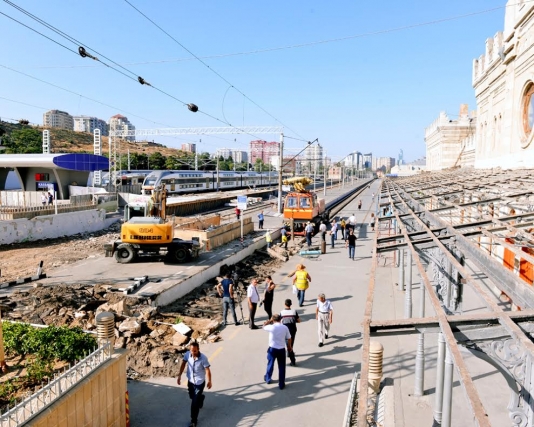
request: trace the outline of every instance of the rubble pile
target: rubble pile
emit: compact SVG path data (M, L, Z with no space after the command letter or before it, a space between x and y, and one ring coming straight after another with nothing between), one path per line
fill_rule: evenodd
M27 291L14 291L10 296L2 299L1 303L12 309L2 314L4 319L40 325L75 326L91 332L96 332L95 317L103 311L115 313L115 347L129 349L127 365L130 379L157 376L177 376L180 364L180 354L185 351L189 342L195 340L201 343L211 343L220 340L219 329L222 318L221 302L216 290L217 279L204 284L184 297L165 307L154 308L149 299L112 292L113 283L44 286L37 282L32 289ZM254 277L262 280L274 271L281 262L264 253L257 252L236 265L240 280L241 289ZM245 302L242 308L246 310Z

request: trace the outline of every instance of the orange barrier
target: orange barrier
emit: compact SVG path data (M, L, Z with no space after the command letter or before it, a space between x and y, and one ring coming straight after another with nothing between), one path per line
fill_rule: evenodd
M130 427L130 423L129 404L129 393L130 392L126 391L125 396L125 407L126 423L126 427Z

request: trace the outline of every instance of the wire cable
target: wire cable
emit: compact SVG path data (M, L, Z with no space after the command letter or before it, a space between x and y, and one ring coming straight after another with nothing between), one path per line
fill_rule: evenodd
M307 47L316 45L332 43L348 40L373 36L402 31L410 29L442 23L493 12L498 10L517 5L517 3L507 5L460 15L429 21L423 22L371 32L363 33L341 37L308 42L298 44L259 49L249 51L237 52L222 54L203 56L198 57L201 59L215 59L236 56L250 55L277 51ZM175 58L152 61L141 61L125 63L124 65L143 65L178 62L189 61L196 58ZM34 68L65 68L94 67L90 65L68 65L64 66L43 66ZM534 0L524 0L524 4L534 2Z
M218 72L190 50L169 33L160 26L139 9L132 4L129 0L124 0L124 1L151 23L192 56L222 80L237 91L261 110L277 122L297 135L302 138L304 138L300 134L288 126L278 119L257 103L249 97L238 88L230 82Z
M97 61L130 79L138 82L143 85L146 85L163 94L175 100L184 106L188 107L191 111L198 112L210 118L233 128L239 131L239 133L244 133L259 139L259 137L233 125L227 121L222 120L215 116L200 109L194 104L187 103L165 91L147 82L141 77L134 78L130 76L110 65L105 63L100 59L86 52L85 48L80 45L78 53L67 48L67 49L74 53L83 57L89 57L92 59ZM41 19L19 7L8 0L2 0L5 2L53 31L57 34L73 43L78 43L87 46L60 30L52 26ZM56 42L38 31L34 30L35 32L52 41ZM14 20L29 29L33 30L32 28L16 20ZM136 74L120 66L128 72L135 76ZM110 60L112 63L116 63L114 61ZM2 14L8 17L8 15Z
M20 101L15 100L3 97L0 97L0 99L1 99L15 103L33 107L38 109L49 110L51 109L49 108L40 107L32 104L31 104Z

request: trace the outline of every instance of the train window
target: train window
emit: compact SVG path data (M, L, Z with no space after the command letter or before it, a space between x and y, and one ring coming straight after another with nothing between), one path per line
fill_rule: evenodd
M295 197L288 197L287 200L287 207L290 208L297 208L297 198Z
M300 200L300 207L303 208L310 208L310 198L308 197L301 197Z

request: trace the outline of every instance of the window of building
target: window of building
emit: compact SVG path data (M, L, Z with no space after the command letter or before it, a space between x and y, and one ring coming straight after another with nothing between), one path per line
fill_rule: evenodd
M527 146L530 141L530 137L531 133L534 126L534 84L530 83L526 88L522 100L522 126L525 138L525 142Z

